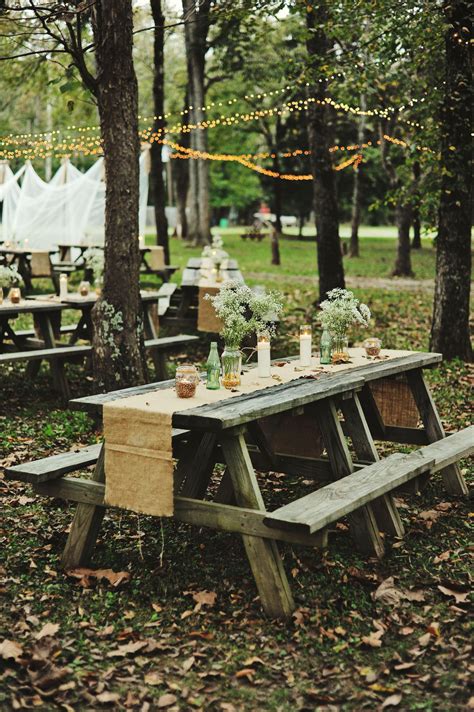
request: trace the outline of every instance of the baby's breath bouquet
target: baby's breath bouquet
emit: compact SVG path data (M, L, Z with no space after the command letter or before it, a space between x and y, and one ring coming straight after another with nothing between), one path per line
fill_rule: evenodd
M252 333L265 333L270 336L274 331L274 324L270 321L278 318L282 310L282 304L281 295L277 292L270 292L262 294L256 294L247 285L232 281L224 283L217 296L206 295L213 305L217 315L223 323L222 335L227 346L238 349L245 337Z
M242 357L240 347L245 337L251 333L273 335L275 327L274 322L282 312L282 303L281 296L278 292L255 293L246 285L232 281L223 284L218 294L214 296L206 296L212 303L216 313L223 323L222 333L225 343L225 347L222 357L222 382L225 388L234 388L240 384L241 361Z
M370 310L367 305L359 302L351 291L343 289L337 288L328 292L328 298L320 304L322 313L320 317L321 323L324 329L328 329L331 334L338 336L344 336L352 325L357 324L366 327L369 325L371 315Z
M23 280L18 270L16 265L0 265L0 289L23 285Z

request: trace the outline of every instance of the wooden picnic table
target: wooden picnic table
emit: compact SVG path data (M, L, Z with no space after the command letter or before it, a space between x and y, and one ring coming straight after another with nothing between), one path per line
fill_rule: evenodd
M12 323L21 315L30 314L34 317L37 331L45 350L54 349L57 345L56 333L61 313L65 305L45 299L32 300L23 298L19 304L12 304L6 299L0 306L0 356L10 359L12 352L16 360L29 360L27 373L28 377L33 377L38 370L39 364L38 360L28 359L34 353L28 349L28 341L32 335L30 331L23 331L15 330ZM65 386L65 378L61 363L55 360L50 361L54 385L60 391L64 392Z
M190 258L182 274L181 286L185 288L195 288L199 286L199 282L202 277L201 271L202 267L202 258ZM244 283L244 279L238 267L238 262L234 259L226 260L227 264L221 271L224 281L231 280Z
M6 247L4 243L0 247L0 256L7 265L16 265L19 273L24 281L25 287L29 291L32 287L31 255L35 252L45 252L45 251L32 248L27 248L16 246L12 246ZM55 250L48 250L49 256L56 254L58 250L54 249Z
M314 546L325 546L327 525L348 514L351 533L359 549L369 555L380 556L385 548L380 532L402 537L403 527L392 493L394 488L416 477L418 481L431 471L442 470L445 487L453 494L466 494L466 487L455 459L469 450L470 433L460 434L461 446L455 436L447 438L448 449L437 445L446 435L421 370L441 362L441 355L433 353L411 353L383 361L368 361L366 365L314 378L304 378L173 414L173 455L176 459L174 517L180 521L241 534L264 609L271 616L288 618L294 609L293 599L277 546L278 541ZM12 468L12 475L35 483L35 492L79 502L64 552L63 565L68 568L84 565L92 552L104 513L104 485L105 479L103 450L96 449L94 457L88 449L84 462L96 464L92 480L63 477L77 467L78 453L69 454L73 465L66 463L65 456L57 456L57 465L44 460L25 468ZM333 484L267 513L253 466L259 470L304 475L305 479L330 480ZM406 382L416 404L423 427L385 426L371 389L376 382L401 378ZM294 428L293 447L289 453L269 439L267 426L273 419L283 417L297 425L300 417L308 418L321 435L327 457L308 456L312 443ZM100 416L104 404L110 401L169 387L171 381L73 400L70 406ZM403 443L436 443L409 455L395 455L380 462L374 438ZM216 462L225 463L225 470L213 501L204 500ZM348 450L347 437L351 437L355 461Z

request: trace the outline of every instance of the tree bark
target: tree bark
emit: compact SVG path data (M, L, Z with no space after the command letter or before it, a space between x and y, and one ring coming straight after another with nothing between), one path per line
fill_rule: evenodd
M190 111L192 124L197 126L205 120L205 112L203 108L205 104L205 57L207 50L207 37L210 21L210 0L202 0L197 8L195 0L182 0L185 20L185 43L187 60L190 98L192 107ZM190 174L190 185L191 197L189 227L190 235L196 244L207 244L210 240L210 208L209 185L209 168L208 161L202 158L191 159ZM191 147L195 150L205 154L208 150L207 129L197 128L192 131L191 138Z
M314 189L314 206L316 219L317 241L317 253L319 277L319 300L325 299L327 292L337 287L344 288L345 284L339 232L338 213L338 205L334 175L329 149L330 130L326 106L315 103L325 98L326 82L317 80L322 76L322 65L328 60L327 55L331 47L331 42L325 33L324 26L328 19L328 0L324 0L316 5L306 7L306 15L308 35L306 43L313 77L312 86L308 88L308 96L311 100L308 111L308 133Z
M422 249L421 238L421 228L419 204L420 197L418 191L421 174L420 164L419 161L415 161L413 168L413 173L416 187L415 198L415 203L412 215L413 237L411 245L412 249Z
M442 180L438 222L436 278L430 348L441 353L448 359L458 357L467 361L472 361L472 349L469 336L469 304L470 300L472 187L470 169L472 154L470 135L472 130L472 73L468 42L460 41L459 30L463 27L472 28L468 4L459 0L451 0L443 4L447 22L445 38L446 64L445 92L441 115L442 127L441 162Z
M189 159L176 159L173 167L177 212L177 231L178 237L188 240L188 222L186 209L187 207L189 186L190 182L190 166L194 162ZM190 133L186 131L181 130L180 135L180 145L186 148L190 148ZM190 120L187 111L189 104L189 93L187 89L185 96L185 102L183 118L184 124Z
M412 211L411 207L400 202L396 207L396 221L398 232L398 244L396 262L391 276L413 276L411 261L410 236L410 227L412 219Z
M165 121L164 116L164 32L165 17L163 13L161 0L150 0L154 24L154 66L153 87L154 113L156 117L154 121L154 130L158 135L160 139L164 138ZM157 235L156 243L164 248L165 262L170 265L168 226L165 209L166 203L166 193L163 172L164 168L162 158L162 143L154 141L151 146L151 178Z
M271 253L272 257L271 262L272 265L280 265L281 261L279 245L279 239L282 233L281 212L282 214L282 186L279 178L275 178L273 181L274 205L275 217L275 222L272 226L271 237ZM274 147L273 170L280 173L280 167L278 155L278 147Z
M93 310L94 333L93 340L93 360L95 380L99 389L113 390L146 382L147 377L139 287L139 267L140 261L138 236L139 185L138 91L132 56L133 32L131 0L97 0L92 6L92 19L96 50L97 74L97 96L103 144L106 186L105 209L105 265L103 290Z
M354 176L352 202L351 233L349 252L349 257L359 257L359 237L358 233L359 229L361 212L360 168L358 164L353 172ZM360 147L364 143L365 135L365 123L366 119L365 115L361 115L358 119L357 141ZM366 111L366 97L363 92L360 97L360 109Z

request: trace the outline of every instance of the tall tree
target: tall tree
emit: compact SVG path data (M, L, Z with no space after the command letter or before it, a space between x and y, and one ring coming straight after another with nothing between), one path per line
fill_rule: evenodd
M349 252L349 257L359 257L359 230L361 215L361 193L360 168L358 164L354 170L353 188L351 212L351 234ZM361 147L364 142L365 138L365 130L366 116L363 114L358 117L357 128L357 142ZM361 93L360 102L360 107L365 113L366 109L366 98L365 93Z
M200 126L205 119L205 58L208 47L207 39L210 23L210 12L211 0L182 0L184 17L185 42L189 79L189 92L191 104L190 112L192 125ZM210 234L209 165L204 158L191 159L190 172L190 187L191 199L188 226L189 238L198 244L209 242ZM191 132L191 148L202 153L208 151L207 132L206 128L197 128Z
M331 133L327 107L321 103L325 98L327 83L323 78L323 69L328 60L328 53L332 46L332 42L326 33L325 28L329 15L328 0L322 0L316 5L307 4L306 11L307 37L306 44L309 57L311 75L309 79L308 97L310 101L308 111L308 133L314 189L314 206L316 218L318 270L319 274L319 299L324 299L328 291L337 287L344 288L345 284L339 228L338 205L334 175L329 148L331 144Z
M155 119L154 124L154 130L158 136L163 137L166 123L164 117L164 88L165 84L164 65L164 30L165 18L161 0L150 0L151 7L154 24L154 51L153 98ZM165 211L166 195L163 173L162 144L154 140L151 147L151 179L157 234L157 244L164 248L166 264L170 263L168 232L168 225Z
M104 154L106 186L105 211L105 268L103 292L93 310L94 334L94 374L99 387L109 390L146 382L146 370L142 324L140 315L139 268L140 262L138 234L139 181L138 90L132 55L133 39L132 0L96 0L92 7L92 21L96 51L97 74L96 87Z
M105 262L103 291L93 310L94 376L98 389L111 390L145 382L147 375L139 287L139 267L140 261L138 237L139 180L138 91L133 62L133 16L131 0L96 0L92 3L78 3L74 0L50 3L31 0L14 17L24 19L29 27L34 19L37 24L37 34L41 34L42 41L38 50L39 55L65 53L71 57L71 70L78 72L84 84L95 97L99 111L106 184L105 209ZM95 49L95 68L89 58L91 49ZM93 43L90 36L89 22L92 21Z
M437 244L436 280L430 345L432 349L441 352L447 358L459 357L465 360L472 360L472 351L469 335L469 313L471 258L471 231L472 189L470 168L472 161L471 135L472 127L472 70L469 45L469 40L472 35L472 26L468 3L461 0L445 0L443 6L446 21L445 40L445 60L446 66L444 102L442 108L441 189Z

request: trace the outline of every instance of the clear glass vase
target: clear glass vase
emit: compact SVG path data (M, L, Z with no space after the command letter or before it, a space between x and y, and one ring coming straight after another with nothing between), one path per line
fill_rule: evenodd
M339 334L331 333L331 360L333 364L344 363L349 362L350 358L348 347L348 339L347 335L343 334Z
M234 388L242 383L240 378L242 363L242 354L239 348L235 346L230 346L226 345L221 356L222 370L222 384L225 388L230 389Z

